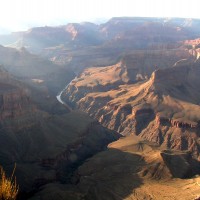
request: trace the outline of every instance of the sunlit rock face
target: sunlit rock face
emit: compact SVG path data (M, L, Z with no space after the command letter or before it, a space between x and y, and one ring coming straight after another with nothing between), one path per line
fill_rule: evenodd
M131 68L131 61L129 58L128 63L129 68L122 62L112 66L97 68L91 68L84 71L78 78L71 82L65 93L68 100L75 103L77 108L82 110L99 120L99 122L110 129L115 130L124 135L136 134L148 140L156 143L166 148L181 150L187 150L192 151L197 158L199 154L198 148L199 148L198 140L199 136L199 125L200 117L199 113L200 109L199 104L200 100L199 89L195 86L200 84L199 79L200 72L199 61L194 59L180 62L167 68L160 68L153 72L151 76L144 77L144 73L149 73L154 69L143 67L143 74L141 71L141 77L138 81L137 76L138 72L133 73L132 69L141 70L140 68ZM133 62L132 66L138 66ZM149 64L153 61L149 59ZM186 55L190 58L189 54Z

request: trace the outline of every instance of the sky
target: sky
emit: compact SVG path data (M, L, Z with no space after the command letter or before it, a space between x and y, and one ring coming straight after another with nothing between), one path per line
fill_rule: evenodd
M129 16L154 17L173 17L200 18L200 14L199 10L200 6L200 0L1 0L0 15L0 31L15 31L26 30L29 28L37 26L54 26L64 24L71 22L96 21L100 19L108 19L112 17Z

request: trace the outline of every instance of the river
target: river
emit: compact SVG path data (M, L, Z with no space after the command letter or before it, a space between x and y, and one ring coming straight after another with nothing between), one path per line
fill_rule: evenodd
M77 79L77 75L74 79L73 78L71 82L70 80L70 83L67 84L65 88L61 91L60 91L56 97L59 102L65 106L71 111L72 111L72 108L66 103L61 99L63 98L61 98L63 93L68 87L72 82L72 81L76 80Z

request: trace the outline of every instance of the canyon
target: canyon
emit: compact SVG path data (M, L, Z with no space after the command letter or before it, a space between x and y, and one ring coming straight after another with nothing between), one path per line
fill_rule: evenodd
M111 18L108 22L98 25L89 22L81 23L72 23L56 27L36 27L26 31L13 33L9 35L0 35L0 56L0 105L1 109L0 118L0 163L5 169L7 174L11 174L13 167L16 163L16 177L20 190L18 199L42 200L59 199L87 200L130 199L167 199L183 199L187 200L199 198L200 164L200 87L200 60L199 56L200 32L199 27L200 21L194 19L136 18Z
M199 89L194 86L199 85L199 60L193 60L189 64L181 63L173 67L162 69L158 69L153 72L149 79L145 78L142 81L144 74L140 72L140 80L137 82L138 69L132 69L137 73L133 74L131 69L128 71L127 65L121 62L114 66L98 68L90 68L86 70L75 80L71 82L63 96L76 104L77 108L88 113L106 127L112 130L119 132L124 135L131 135L129 134L139 135L143 138L156 143L167 148L178 150L190 150L198 157L199 144L197 140L199 133L199 118ZM130 80L130 76L135 80Z

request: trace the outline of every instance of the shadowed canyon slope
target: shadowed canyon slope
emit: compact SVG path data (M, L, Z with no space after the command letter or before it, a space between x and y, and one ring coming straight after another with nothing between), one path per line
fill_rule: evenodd
M26 48L22 48L18 50L13 48L7 48L0 45L0 63L9 73L14 75L18 79L38 89L42 90L43 93L49 91L55 95L65 86L65 84L71 81L71 79L75 77L75 73L71 70L62 65L57 65L50 61L37 55L29 53Z
M174 199L177 200L182 199L186 200L195 199L195 197L199 195L199 177L188 179L181 179L193 174L199 168L199 164L193 160L188 152L172 151L162 151L156 144L141 140L134 136L129 136L110 144L107 150L97 154L91 158L80 167L78 169L70 181L74 184L65 185L57 184L49 184L43 187L43 189L30 200L36 200L40 198L44 200L50 199L69 199L78 200L82 199L89 200L97 199L106 200L110 199L117 200L123 199L132 200L150 199L157 200L163 199L168 200Z
M33 73L29 72L28 76L20 77L13 76L1 66L0 73L0 106L1 110L0 117L0 143L1 147L0 152L0 163L8 173L11 172L14 165L16 162L16 175L20 188L19 199L27 199L30 194L46 183L58 181L66 182L73 170L77 166L87 158L104 148L109 143L119 138L118 134L103 127L96 121L91 119L85 114L81 112L71 112L57 101L55 97L55 91L51 87L46 76L40 76ZM55 88L60 88L64 86L62 81L55 81L58 79L57 74L58 69L54 68L55 78L52 79ZM18 71L23 73L23 67L28 67L30 72L29 65L25 64L20 66ZM29 58L23 57L22 60L20 56L15 59L20 59L27 63ZM65 82L72 77L72 72L67 79L67 73L65 75ZM37 61L32 60L30 64L37 65ZM44 78L40 83L41 79L32 79L32 77L37 78ZM41 69L46 67L45 65L41 65ZM11 51L5 48L4 51ZM57 67L53 63L52 67ZM7 67L6 62L3 66ZM67 72L67 70L63 70L62 72ZM21 55L17 50L16 52Z

